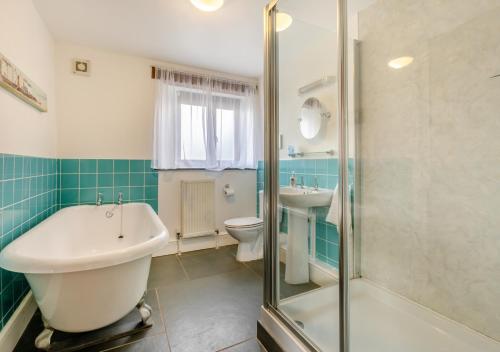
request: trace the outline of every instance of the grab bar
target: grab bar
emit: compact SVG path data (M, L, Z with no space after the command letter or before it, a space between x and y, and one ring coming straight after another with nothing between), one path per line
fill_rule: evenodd
M303 152L293 153L289 153L288 156L292 158L299 157L303 157L307 155L325 154L332 155L332 156L335 155L335 151L332 149L330 150L314 152Z

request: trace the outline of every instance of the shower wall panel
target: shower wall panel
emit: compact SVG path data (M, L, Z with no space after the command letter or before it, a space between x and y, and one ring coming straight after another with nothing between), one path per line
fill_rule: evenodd
M500 73L500 0L467 1L457 0L380 0L359 14L361 119L359 128L360 148L357 155L360 159L361 225L361 266L362 276L495 339L500 339L500 78L490 78ZM409 55L415 59L409 66L396 70L388 67L389 60Z

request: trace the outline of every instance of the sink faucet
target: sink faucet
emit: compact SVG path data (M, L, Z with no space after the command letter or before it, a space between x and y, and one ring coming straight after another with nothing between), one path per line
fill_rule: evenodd
M290 178L290 182L289 182L291 187L295 188L296 186L296 179L295 172L293 171L291 176Z
M315 181L314 186L314 190L317 191L318 191L319 187L318 182L318 178L316 177L314 179Z
M102 198L103 194L102 193L98 193L96 203L97 206L101 206L102 204Z
M299 184L296 185L298 186L302 189L303 189L305 185L304 182L304 176L301 176L300 181L301 179L301 183Z
M118 194L118 205L122 205L123 201L123 194L124 193L120 192Z

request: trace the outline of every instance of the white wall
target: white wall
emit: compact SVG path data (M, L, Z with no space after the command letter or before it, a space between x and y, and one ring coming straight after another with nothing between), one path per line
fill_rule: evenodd
M151 78L151 65L155 64L165 67L177 67L197 72L207 73L209 71L175 65L93 48L66 44L57 44L57 72L58 117L60 134L58 150L61 158L103 158L150 159L152 155L153 113L155 95L154 82ZM159 215L171 233L171 238L175 238L175 232L179 229L180 179L216 178L216 218L219 229L224 230L223 221L228 218L240 216L254 216L256 207L256 172L235 170L220 172L184 171L161 172L159 179ZM71 63L75 57L91 60L91 77L73 75L71 69ZM222 197L222 188L227 182L236 188L236 196L229 200ZM242 80L249 79L216 73L217 75Z
M326 87L316 89L303 95L298 95L298 89L303 86L326 76L337 76L337 42L335 5L330 1L325 2L316 0L313 8L310 3L297 0L286 0L282 5L285 11L293 15L294 21L288 29L279 33L279 53L280 131L284 137L284 147L280 152L280 159L288 159L287 146L292 145L298 146L303 151L322 151L334 149L338 158L338 118L337 113L338 103L337 99L338 81ZM322 133L313 140L307 140L301 136L298 125L298 119L303 102L310 97L317 97L333 117L325 121ZM348 58L348 75L351 82L354 74L353 55L354 38L357 38L357 11L370 5L376 0L350 0L348 4L349 27ZM354 85L349 85L349 125L354 127L355 105L350 103L354 101ZM348 139L350 158L355 156L355 129L350 127ZM328 157L324 156L311 156L311 158Z
M153 125L153 113L155 97L154 82L150 77L152 64L164 67L174 67L207 74L209 71L162 62L89 47L58 43L56 47L56 67L58 104L59 142L58 148L60 157L117 158L151 158ZM72 71L72 62L74 58L90 59L92 72L90 77L74 75ZM217 75L242 80L249 79L216 73Z
M59 140L59 157L100 158L115 158L144 159L151 158L154 97L154 82L150 77L150 66L154 62L146 59L83 47L57 44L56 49L56 67L58 106ZM91 61L91 77L81 76L72 74L72 62L73 58L84 58Z
M47 94L48 102L48 113L42 113L1 88L0 89L0 152L36 156L56 157L57 142L56 106L54 84L54 41L30 0L4 0L1 5L0 18L0 52L18 67Z
M221 232L225 232L224 225L224 221L230 218L245 216L256 216L256 172L252 170L229 170L223 172L201 171L170 171L162 172L159 178L159 197L162 202L159 211L160 216L169 230L172 236L180 229L180 184L181 180L190 180L211 179L215 179L216 225ZM232 197L224 197L223 192L224 184L230 184L231 187L235 189L235 195Z
M279 33L279 103L280 131L283 135L284 146L280 153L280 159L288 159L287 146L293 145L303 151L317 152L333 149L338 152L337 142L338 138L337 131L337 83L325 87L319 88L299 96L298 89L303 86L326 76L336 76L337 66L336 33L320 27L299 20L295 18L293 24L286 30ZM332 117L324 122L322 131L318 137L313 140L307 140L300 135L298 119L300 115L300 110L305 100L310 97L318 98L326 110L330 112ZM315 156L315 158L328 156L327 155Z

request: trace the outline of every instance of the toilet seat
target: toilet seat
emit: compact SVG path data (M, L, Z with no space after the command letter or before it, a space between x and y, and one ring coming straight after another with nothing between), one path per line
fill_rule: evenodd
M243 218L238 218L230 219L225 221L224 224L227 228L252 228L260 226L263 224L263 220L255 217L241 217Z

